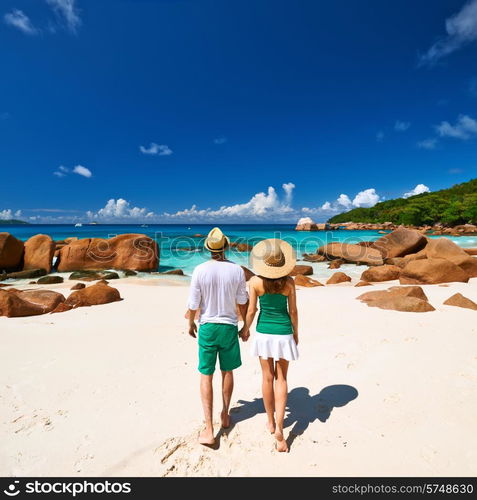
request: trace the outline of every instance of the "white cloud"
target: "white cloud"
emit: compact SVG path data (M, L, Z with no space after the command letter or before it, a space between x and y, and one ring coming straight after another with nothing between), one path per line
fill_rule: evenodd
M9 220L15 218L21 217L22 213L22 211L18 209L15 213L10 209L3 209L5 210L0 210L0 220Z
M411 125L410 122L406 122L398 120L395 123L394 127L395 131L403 132L409 129Z
M209 212L213 216L258 216L264 216L272 214L282 214L291 211L291 208L286 204L281 203L275 190L271 185L268 189L267 193L261 192L254 195L248 202L229 206L223 206L216 210Z
M444 57L477 40L477 0L471 0L464 5L460 11L449 18L445 20L445 25L447 36L443 37L435 42L426 53L420 57L420 65L428 64L432 65Z
M453 125L446 121L440 122L442 123L435 127L438 134L442 137L450 137L465 140L469 139L473 136L477 135L477 121L469 116L460 114L458 118L456 123Z
M347 194L340 194L340 195L336 201L338 205L344 206L346 208L350 208L352 204L351 200L350 199Z
M352 202L347 194L340 194L336 201L331 203L329 201L325 201L320 207L315 208L303 207L302 211L306 213L323 215L330 214L334 214L352 208Z
M4 15L4 22L18 29L24 33L30 35L34 35L38 33L38 31L33 25L31 21L27 15L22 11L18 9L13 9L12 11Z
M384 138L384 132L382 131L378 131L376 135L376 138L377 142L382 142Z
M292 182L282 184L283 191L280 196L272 185L266 191L257 193L246 202L229 205L224 205L218 208L200 208L195 204L188 208L172 213L165 212L157 214L144 207L133 206L124 198L110 199L103 208L96 211L89 211L82 217L80 211L75 210L51 209L28 209L29 212L65 212L65 215L44 217L36 214L31 215L39 222L52 223L82 222L85 217L91 220L108 221L115 222L137 220L148 220L152 222L189 221L231 222L252 221L272 221L295 222L301 215L316 216L322 220L336 214L355 207L371 206L384 199L379 196L374 188L369 188L360 192L351 200L349 196L343 193L333 202L325 202L317 208L294 208L291 204L295 186ZM8 217L12 215L10 210Z
M293 191L296 186L293 183L289 182L290 183L286 183L282 184L282 187L285 192L285 204L287 205L291 205L293 195Z
M197 205L193 204L190 209L184 209L176 212L172 214L166 212L163 214L167 217L176 218L190 218L194 219L200 217L200 218L205 217L209 217L211 210L210 208L204 209L197 209Z
M51 7L57 16L70 32L75 33L81 24L81 21L75 0L46 0L47 4Z
M409 192L403 194L403 198L406 198L420 194L430 192L430 188L423 184L418 184L414 189Z
M58 170L53 172L53 176L54 175L61 178L66 176L67 173L69 173L69 169L62 165L58 167Z
M380 196L376 192L374 188L370 188L365 190L358 193L355 197L352 202L354 207L369 207L373 206L380 201Z
M81 165L78 165L73 168L73 173L75 173L82 176L87 178L91 178L92 176L92 172L87 168Z
M216 144L218 145L225 144L227 142L227 138L222 136L222 137L215 138L213 141L215 145Z
M147 148L141 145L139 148L140 150L143 154L159 156L168 156L174 153L173 152L167 145L160 145L153 142L151 142L149 147Z
M120 219L136 219L154 216L154 213L149 211L145 208L134 207L130 205L130 203L124 199L118 198L117 200L111 199L107 202L105 206L96 212L88 211L86 214L88 218L93 219L115 220Z
M189 209L181 210L173 214L167 213L163 214L168 218L207 219L213 220L224 219L251 219L282 218L295 213L295 211L290 205L292 192L295 187L293 183L287 183L282 186L285 192L283 202L278 196L274 187L270 186L266 193L262 192L255 194L248 202L226 206L222 206L217 209L198 209L195 204Z
M57 170L53 172L53 175L58 176L56 177L62 178L69 174L70 173L74 173L82 176L87 178L91 178L92 176L92 172L87 168L81 165L76 165L72 170L62 165L60 166L59 166Z
M436 138L428 138L417 143L417 147L421 149L432 150L436 148L438 141Z
M5 209L0 211L0 220L7 220L13 218L13 214L11 209Z
M476 120L468 115L460 114L454 125L447 121L442 121L438 126L437 124L434 128L438 136L444 138L453 138L463 140L468 140L476 136L477 136L477 120ZM435 150L439 141L437 137L433 137L417 142L417 147L422 149L431 150Z
M300 210L306 214L315 215L323 217L328 217L354 208L363 207L370 207L383 200L376 192L375 188L370 188L357 193L352 202L348 195L343 193L333 202L327 201L317 208L304 207Z

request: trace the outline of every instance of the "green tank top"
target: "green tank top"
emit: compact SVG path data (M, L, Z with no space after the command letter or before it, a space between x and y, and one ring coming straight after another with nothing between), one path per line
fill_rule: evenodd
M256 331L262 333L271 334L286 335L293 334L293 329L288 310L288 296L281 294L265 294L259 297L260 307L260 311L257 323Z

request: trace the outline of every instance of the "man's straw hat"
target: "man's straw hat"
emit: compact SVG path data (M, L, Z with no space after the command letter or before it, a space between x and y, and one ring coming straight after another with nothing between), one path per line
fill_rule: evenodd
M274 279L286 276L292 271L296 263L296 258L294 250L290 244L280 239L267 239L261 241L253 247L250 257L250 265L255 273L266 278L270 278Z
M214 227L209 233L204 243L206 249L211 252L222 252L228 247L230 243L229 238L224 235L220 228Z

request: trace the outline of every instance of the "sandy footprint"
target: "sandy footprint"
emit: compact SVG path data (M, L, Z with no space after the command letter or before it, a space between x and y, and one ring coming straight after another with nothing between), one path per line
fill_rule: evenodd
M185 437L169 438L154 450L154 455L159 457L160 464L158 467L158 474L163 477L172 476L184 476L197 475L198 472L204 475L215 475L210 465L209 453L213 452L212 448L208 448L200 445L197 441L199 429Z
M216 431L216 445L211 447L203 446L198 443L198 436L202 426L198 427L192 432L186 435L167 438L161 442L138 450L105 471L103 475L141 475L165 477L184 476L201 476L224 477L232 475L234 470L241 469L245 475L254 471L244 471L244 465L243 456L249 456L251 463L259 457L263 459L266 453L271 454L275 453L273 436L264 430L258 434L256 430L261 422L256 419L249 419L228 429L220 429L218 422L214 422ZM295 446L299 444L301 435L293 439Z
M37 429L42 429L48 431L53 430L53 421L49 414L43 410L39 409L41 410L36 410L28 414L21 415L13 419L11 423L15 425L14 434L25 433L29 434Z

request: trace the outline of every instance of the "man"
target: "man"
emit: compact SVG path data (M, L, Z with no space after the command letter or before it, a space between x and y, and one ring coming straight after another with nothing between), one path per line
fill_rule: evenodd
M213 391L212 380L218 354L222 375L222 397L223 405L221 415L222 427L227 428L230 424L229 408L234 384L233 370L241 366L240 347L238 341L238 329L237 304L243 319L246 317L248 298L244 271L240 266L226 259L225 252L229 245L229 240L218 227L210 231L205 241L205 247L211 254L210 260L197 266L192 274L188 307L189 333L192 337L196 338L197 326L195 320L196 312L200 309L198 340L199 354L200 389L205 421L205 429L199 434L199 443L212 446L215 442L213 423ZM242 336L244 342L248 339L249 333Z

